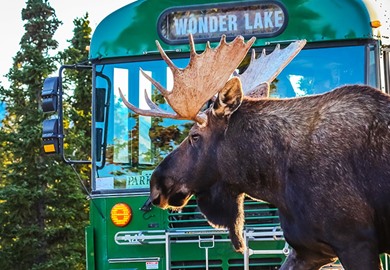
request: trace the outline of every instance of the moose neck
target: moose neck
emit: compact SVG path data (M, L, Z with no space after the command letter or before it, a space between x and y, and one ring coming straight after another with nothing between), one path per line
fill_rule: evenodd
M299 106L292 106L286 103L298 102L295 100L263 100L245 99L241 106L231 118L226 133L225 141L226 145L222 149L221 158L228 156L234 163L227 162L227 167L222 169L226 174L226 178L231 184L235 182L237 187L244 193L255 199L267 201L282 209L287 206L283 195L286 182L291 172L290 170L292 153L297 146L299 142L293 141L298 137L296 133L302 128L299 124L305 116L304 113L299 111Z

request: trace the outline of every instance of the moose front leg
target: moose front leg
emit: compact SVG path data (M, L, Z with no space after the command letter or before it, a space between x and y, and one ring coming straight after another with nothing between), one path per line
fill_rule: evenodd
M321 268L321 267L325 265L333 262L337 260L334 258L324 258L312 253L306 253L299 254L293 249L292 249L283 265L281 266L280 270L317 270Z
M350 242L349 247L345 248L338 253L339 259L343 266L345 270L364 270L368 269L377 270L383 270L381 263L376 247L373 243L365 242L361 243L357 242L357 243Z

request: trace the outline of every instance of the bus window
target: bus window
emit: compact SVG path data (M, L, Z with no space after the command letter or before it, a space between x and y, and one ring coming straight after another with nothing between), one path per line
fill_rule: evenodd
M390 93L390 50L384 50L383 53L383 60L384 70L383 68L384 74L384 85L386 93Z
M367 84L373 87L379 87L379 74L377 65L378 61L377 56L377 47L373 45L369 45L368 48L368 60L367 58L368 66L368 73Z
M95 190L130 189L144 189L149 188L150 175L157 164L185 138L192 123L185 121L181 121L156 117L139 116L128 110L120 98L119 89L130 102L141 109L149 109L145 99L145 93L163 110L172 111L161 94L155 88L141 73L140 69L170 90L173 85L172 73L163 60L104 65L104 73L108 76L113 78L113 95L111 96L107 131L106 164L97 170ZM189 59L178 59L173 62L179 67L186 67Z
M128 134L126 126L127 120L127 114L126 107L122 105L116 97L120 96L119 95L119 89L120 87L127 97L129 72L128 69L122 68L113 68L114 88L114 100L113 115L115 119L113 127L113 131L115 138L115 140L111 147L112 147L112 163L129 163L129 150L127 146L127 142L129 141Z
M111 96L107 131L107 144L105 156L105 166L97 170L96 189L145 189L149 188L150 175L157 164L184 139L192 125L190 121L181 121L157 117L149 117L139 116L128 110L121 100L118 89L120 88L128 100L137 107L144 109L148 109L145 99L145 93L163 110L172 111L161 94L155 88L140 72L140 67L150 76L170 90L173 84L171 72L163 60L114 64L106 64L103 72L113 80L113 95ZM322 93L344 84L365 82L365 46L349 46L347 47L319 48L303 50L284 70L271 85L271 96L283 98L294 97ZM188 59L177 59L173 61L180 68L187 67Z
M349 46L345 47L321 48L314 49L302 50L296 57L281 73L271 85L271 97L288 98L323 93L345 84L358 83L364 83L365 79L365 71L364 66L365 60L364 56L365 52L364 46Z

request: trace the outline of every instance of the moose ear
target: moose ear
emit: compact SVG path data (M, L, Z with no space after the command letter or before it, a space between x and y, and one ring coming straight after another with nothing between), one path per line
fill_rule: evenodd
M217 97L214 102L212 112L215 116L219 117L223 117L227 116L228 117L236 111L240 106L243 99L243 94L241 82L238 77L233 77L226 83L223 89L219 92Z
M246 94L248 96L254 98L269 98L270 86L271 85L267 82L264 82L262 83L253 89L250 93Z

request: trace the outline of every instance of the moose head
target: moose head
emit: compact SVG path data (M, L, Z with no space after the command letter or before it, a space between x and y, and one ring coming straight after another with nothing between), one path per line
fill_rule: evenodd
M243 215L243 204L244 194L240 189L232 188L233 179L223 179L221 172L235 167L234 158L226 158L230 143L225 135L230 126L230 120L246 98L260 98L268 95L269 85L290 61L295 57L305 44L305 40L295 42L282 50L278 45L273 52L267 56L264 49L260 57L256 59L255 51L253 50L250 64L244 73L235 75L235 71L255 41L254 36L246 44L243 37L239 36L229 43L222 37L218 46L213 49L208 42L204 52L200 54L196 53L192 35L190 35L190 61L187 67L183 69L177 68L168 57L158 42L156 43L162 57L173 72L174 84L172 91L168 91L164 87L141 70L142 74L160 91L175 112L171 113L163 110L151 101L145 93L147 103L151 110L142 110L128 102L120 91L121 97L127 107L140 115L192 120L196 122L189 132L188 137L158 165L151 177L150 188L150 197L154 205L164 208L172 208L179 209L186 205L192 195L196 195L199 208L213 226L228 228L233 245L237 251L243 251L245 246L242 239ZM203 113L201 109L208 100L213 100L212 105Z

